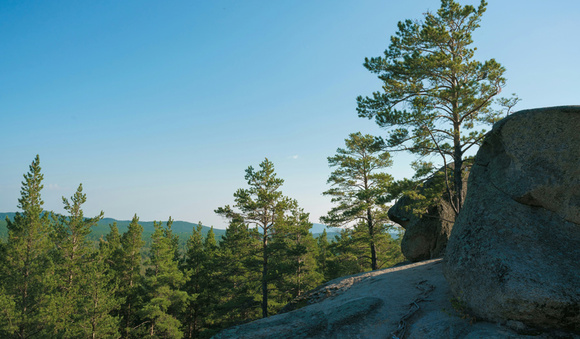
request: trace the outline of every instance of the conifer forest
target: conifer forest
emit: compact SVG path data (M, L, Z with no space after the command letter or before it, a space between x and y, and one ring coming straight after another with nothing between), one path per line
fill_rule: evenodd
M87 199L81 184L71 197L62 199L66 216L43 209L43 175L37 155L23 179L18 207L21 211L6 220L7 236L0 242L0 338L208 338L225 328L275 314L292 299L333 278L391 266L403 260L398 237L391 237L392 230L384 217L384 206L376 204L372 195L346 191L339 195L340 185L325 193L341 199L325 220L332 226L348 225L333 240L324 232L316 237L311 234L312 223L297 201L283 195L281 190L284 180L276 176L273 163L266 159L255 170L251 165L246 171L247 186L234 192L235 205L216 208L215 212L225 217L229 223L224 235L217 239L212 227L204 237L200 221L182 247L178 236L172 232L172 220L154 223L154 232L146 238L138 216L134 216L126 231L121 233L115 222L109 225L108 233L97 240L90 235L104 215L84 216L83 205ZM359 134L351 135L350 148L330 160L334 165L347 158L367 164L369 160L354 156L353 147L367 147L374 141L370 136L364 137ZM361 177L350 175L342 170L334 173L328 181L350 180L350 184L363 179L371 186L380 186L376 178L390 179L384 175ZM384 154L380 163L386 165Z

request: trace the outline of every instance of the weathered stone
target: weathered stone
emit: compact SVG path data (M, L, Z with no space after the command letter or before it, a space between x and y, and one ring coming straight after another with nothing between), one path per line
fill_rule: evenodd
M311 338L323 333L328 327L326 317L323 312L309 309L290 312L282 316L275 316L267 318L247 324L233 327L222 331L212 338L237 338L242 339L265 338Z
M448 243L445 258L444 273L454 293L476 316L493 321L513 321L541 329L554 328L580 332L580 106L537 109L518 112L497 123L485 140L477 155L470 173L467 196Z
M439 339L443 338L480 339L522 339L526 338L533 339L549 338L552 336L545 336L541 332L532 337L524 334L519 334L497 323L481 322L467 321L466 319L458 317L451 312L433 311L417 319L410 327L406 337L416 339Z
M376 297L363 297L348 301L341 305L333 309L328 312L329 326L330 332L337 332L341 327L352 326L360 326L360 322L368 315L383 304L383 300Z
M549 333L536 333L532 336L518 333L512 329L499 324L480 321L472 317L454 303L451 292L441 270L442 262L440 258L336 279L325 284L303 296L304 307L222 331L214 338L377 338L449 339L480 338L506 338L521 339L576 338L568 333L562 332L563 336L559 337Z
M441 259L434 261L429 261L349 276L333 280L303 296L306 306L295 310L225 330L219 333L215 338L385 338L398 327L400 319L409 311L409 306L422 291L415 287L418 283L427 281L433 285L447 285L441 271ZM449 289L441 288L436 290L437 296ZM447 300L446 296L438 299Z
M401 245L401 251L407 259L414 262L442 257L444 254L448 239L455 220L455 213L447 198L438 199L436 203L429 207L426 214L420 217L412 213L409 208L416 202L407 196L403 196L388 210L388 217L393 221L402 226L406 230L403 237ZM440 191L445 189L441 182L441 175L426 181L418 193L424 193L425 190L433 190L436 186ZM464 181L463 194L465 195L467 188L467 175Z

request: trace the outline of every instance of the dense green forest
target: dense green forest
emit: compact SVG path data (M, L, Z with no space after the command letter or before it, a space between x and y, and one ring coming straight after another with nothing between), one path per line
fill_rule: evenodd
M310 231L313 225L295 200L283 196L279 189L284 181L276 177L272 163L266 159L257 171L250 166L246 172L249 188L235 191L236 205L218 208L216 212L228 218L230 224L224 232L198 224L190 224L191 230L185 231L186 223L169 220L165 222L141 223L137 215L129 222L114 222L103 218L103 214L86 218L82 208L87 198L80 185L71 198L62 198L66 216L43 210L42 189L43 175L37 155L24 177L18 207L22 212L7 215L1 226L4 232L0 246L0 338L208 338L224 328L251 321L276 312L292 299L333 278L370 270L373 265L383 269L403 260L398 238L392 237L385 226L370 234L366 222L353 223L353 227L342 229L331 242L325 230L315 237ZM375 252L371 258L369 250L371 242Z

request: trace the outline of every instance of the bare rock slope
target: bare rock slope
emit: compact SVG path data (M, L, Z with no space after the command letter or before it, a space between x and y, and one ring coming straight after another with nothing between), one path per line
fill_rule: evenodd
M441 270L441 259L427 261L340 278L329 282L310 292L295 302L293 307L304 306L289 312L280 314L222 331L214 338L431 338L435 339L446 338L553 338L537 333L533 337L517 333L511 329L493 323L477 322L463 311L462 307L452 296Z

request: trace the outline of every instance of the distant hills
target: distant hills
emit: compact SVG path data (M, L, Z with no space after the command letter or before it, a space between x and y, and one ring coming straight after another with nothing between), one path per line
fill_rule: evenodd
M98 222L97 226L93 230L93 232L100 232L102 229L104 234L108 233L110 229L109 225L116 223L120 233L124 233L127 229L132 220L118 220L111 218L105 218ZM192 234L193 228L198 226L199 224L182 221L173 221L172 228L174 234L187 234L187 238ZM154 232L154 221L139 221L139 224L143 226L144 232L150 235ZM225 234L225 230L213 228L216 238L220 238ZM202 224L202 234L205 236L211 228ZM165 224L167 220L161 222Z
M109 225L116 223L120 233L124 233L128 228L131 220L118 220L111 218L104 218L93 228L89 238L92 240L97 240L109 233L110 229ZM173 221L172 228L174 234L179 235L180 241L180 245L184 245L191 235L195 226L196 228L198 224L184 221ZM317 223L313 223L313 227L311 228L311 232L315 238L326 228L329 240L334 239L334 236L339 234L340 229L328 227L325 225ZM139 224L143 226L143 240L148 242L154 231L154 221L139 221ZM0 237L7 238L6 217L13 219L15 214L13 211L6 213L0 213ZM216 239L220 239L225 234L225 230L214 228ZM205 237L210 229L209 226L202 225L202 233Z

